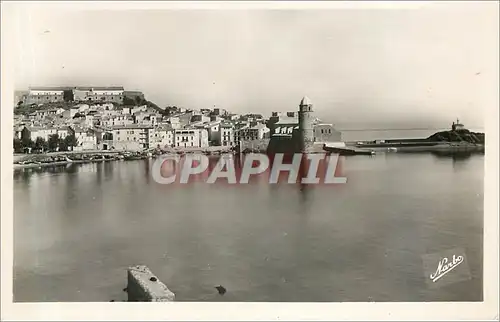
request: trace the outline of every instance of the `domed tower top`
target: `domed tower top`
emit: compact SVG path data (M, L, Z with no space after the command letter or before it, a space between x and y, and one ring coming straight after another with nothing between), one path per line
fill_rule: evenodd
M306 96L304 96L301 101L299 107L299 112L312 112L312 101Z
M311 105L312 105L312 101L306 96L304 96L301 101L300 104L300 106Z

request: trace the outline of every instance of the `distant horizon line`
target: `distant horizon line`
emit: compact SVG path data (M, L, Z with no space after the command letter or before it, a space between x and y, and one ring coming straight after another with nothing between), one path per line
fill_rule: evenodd
M436 127L432 128L371 128L367 129L361 128L357 129L353 129L345 128L347 129L335 128L339 131L348 132L353 132L357 131L361 132L366 131L374 131L372 132L381 131L427 131L427 130L431 131L435 131L444 130L444 127ZM472 129L477 130L484 130L484 128L482 127L474 127L473 125Z

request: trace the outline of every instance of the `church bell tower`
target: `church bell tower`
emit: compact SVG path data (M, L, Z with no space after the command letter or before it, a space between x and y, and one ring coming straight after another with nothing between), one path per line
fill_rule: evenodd
M299 114L298 112L299 120L299 129L301 145L301 152L304 152L309 149L312 145L314 141L313 120L313 111L312 109L313 105L310 99L306 96L304 96L301 101L299 107Z

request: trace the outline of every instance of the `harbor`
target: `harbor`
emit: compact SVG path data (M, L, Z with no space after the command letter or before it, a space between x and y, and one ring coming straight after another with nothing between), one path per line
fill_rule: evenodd
M496 164L493 121L498 112L496 48L497 40L495 8L481 4L420 4L397 7L373 3L324 5L308 3L195 3L123 4L106 3L105 9L68 5L7 4L5 48L11 50L6 66L13 71L12 83L3 85L3 118L13 137L6 136L13 157L2 175L2 246L13 253L5 257L7 296L2 306L2 320L194 320L242 319L251 320L377 320L489 318L499 315L492 309L493 291L491 247L496 234L494 206Z

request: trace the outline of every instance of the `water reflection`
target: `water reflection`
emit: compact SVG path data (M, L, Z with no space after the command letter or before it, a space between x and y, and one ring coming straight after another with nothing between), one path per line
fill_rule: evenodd
M308 207L307 207L310 203L312 200L312 191L313 187L311 185L305 184L300 184L299 188L300 194L299 192L301 203L301 204L304 208L303 209L304 213L307 213Z
M436 158L440 160L452 160L452 165L454 170L458 170L462 167L464 167L473 156L484 156L484 153L480 152L470 151L458 151L454 152L440 151L435 151L430 153Z
M152 182L152 175L151 171L152 165L153 160L144 160L144 173L146 177L146 183L149 184Z
M484 153L471 151L459 151L455 152L443 151L434 151L430 153L437 158L448 158L456 161L461 160L465 160L471 158L472 156L479 155L484 155Z

